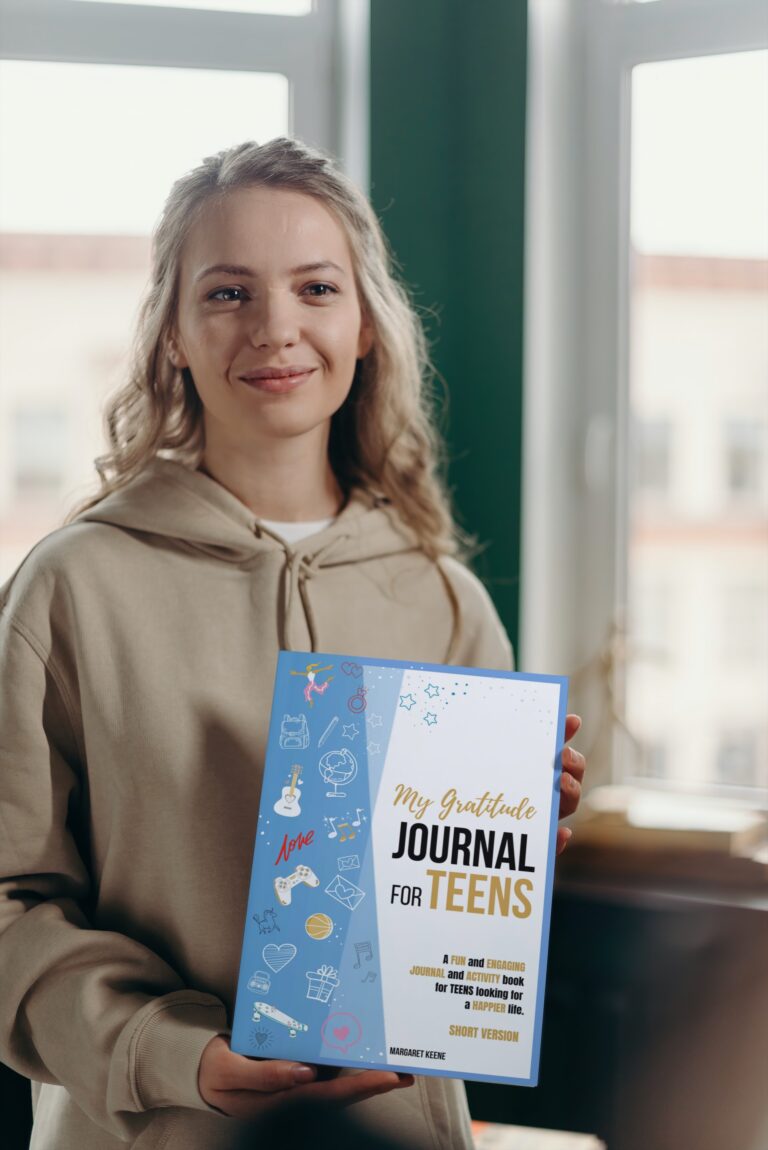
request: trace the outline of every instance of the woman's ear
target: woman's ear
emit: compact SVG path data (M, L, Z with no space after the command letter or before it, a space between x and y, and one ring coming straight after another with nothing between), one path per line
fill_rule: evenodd
M188 362L179 350L176 340L173 336L169 336L167 340L166 347L168 357L175 368L180 369L188 366Z
M358 345L357 358L360 359L364 358L372 348L374 343L374 333L373 326L364 316L361 323Z

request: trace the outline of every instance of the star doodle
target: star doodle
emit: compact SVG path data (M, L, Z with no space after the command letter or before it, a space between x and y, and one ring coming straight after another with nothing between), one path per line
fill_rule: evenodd
M359 733L359 732L355 724L343 725L342 737L350 740L351 742Z
M408 695L401 695L399 698L399 707L410 711L411 708L416 705L417 701L413 695L409 693Z
M430 683L425 689L426 696L430 698L435 698L439 695L440 691L439 687L435 685Z
M436 725L437 721L437 716L431 712L427 712L423 717L427 725L431 726Z
M374 755L380 753L380 745L370 741L367 745L367 751L369 755Z
M371 727L382 727L382 716L379 714L371 714L367 720Z

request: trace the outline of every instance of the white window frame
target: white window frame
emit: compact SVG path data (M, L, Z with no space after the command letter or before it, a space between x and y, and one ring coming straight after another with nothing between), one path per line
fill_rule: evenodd
M309 144L330 151L367 194L369 179L369 81L368 72L369 0L314 0L312 13L300 17L105 3L79 3L75 0L0 0L0 58L10 59L281 73L288 78L290 89L290 133Z
M571 707L583 714L592 783L611 781L614 730L606 688L615 691L622 683L618 611L626 599L628 512L628 345L631 68L645 62L768 48L768 19L764 0L658 0L654 3L625 3L601 0L529 0L524 395L523 523L520 664L526 670L572 674Z

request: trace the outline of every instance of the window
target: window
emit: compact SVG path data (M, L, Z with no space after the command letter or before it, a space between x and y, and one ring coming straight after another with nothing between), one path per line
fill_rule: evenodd
M721 635L719 654L729 674L743 672L749 675L762 673L766 690L768 694L768 564L765 565L763 580L752 583L726 585L722 590Z
M729 419L726 424L724 430L726 462L726 478L727 492L735 500L747 499L757 502L763 490L766 449L768 441L768 426L765 422L739 419Z
M79 3L87 2L114 3L130 5L173 7L188 9L200 9L221 12L240 12L256 14L270 14L288 16L303 16L312 12L312 0L78 0Z
M54 495L59 495L67 474L68 434L69 430L66 410L60 407L40 407L17 410L13 415L11 439L14 448L13 467L13 483L15 496L24 501Z
M525 477L521 666L533 671L559 670L572 676L569 704L583 714L592 784L663 775L669 789L745 788L748 801L765 803L764 741L755 743L755 769L735 766L736 752L720 752L721 732L768 731L768 659L760 620L768 576L768 500L766 493L768 397L768 27L759 0L660 0L656 4L585 0L584 4L530 7L526 320ZM737 607L726 599L751 587Z
M0 349L3 385L0 395L0 584L41 535L57 526L75 501L96 487L93 460L104 448L101 415L104 399L125 377L130 332L149 269L149 236L173 180L211 154L243 140L293 135L340 155L350 174L365 186L365 115L351 119L346 107L367 108L360 61L367 34L360 1L352 25L342 17L337 27L332 0L213 0L184 3L91 3L87 0L47 0L45 20L13 0L0 0L3 34L0 52Z
M654 780L662 780L667 778L668 772L668 753L667 748L664 744L649 742L643 747L639 760L637 771L637 775L642 778Z
M671 427L669 420L638 419L634 423L636 460L635 485L639 491L662 496L667 493L670 482Z
M758 739L753 731L727 732L721 736L717 750L715 767L717 780L725 784L751 787L760 784L764 786L768 783L767 779L758 780Z

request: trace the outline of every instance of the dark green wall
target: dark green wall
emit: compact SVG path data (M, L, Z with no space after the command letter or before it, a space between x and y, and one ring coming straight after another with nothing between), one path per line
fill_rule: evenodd
M371 0L371 198L417 305L437 311L426 323L434 362L449 387L447 433L450 451L449 481L460 523L488 547L473 564L492 594L513 643L517 646L519 600L521 455L526 1L514 0Z

